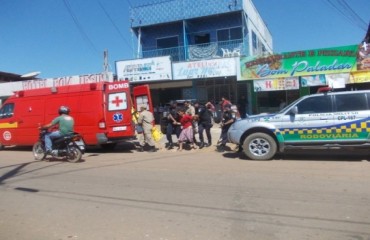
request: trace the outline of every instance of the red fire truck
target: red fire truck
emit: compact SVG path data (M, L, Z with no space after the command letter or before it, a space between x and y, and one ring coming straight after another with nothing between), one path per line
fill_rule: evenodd
M99 145L103 147L112 147L118 142L126 140L131 140L135 138L135 126L132 116L133 109L137 109L137 106L141 104L147 104L149 110L153 111L150 92L148 84L135 87L130 92L130 86L128 81L120 81L118 82L103 82L47 88L19 91L15 92L13 96L9 97L0 109L0 149L5 146L13 145L24 146L31 146L38 140L38 127L51 122L58 114L58 110L60 106L68 106L71 110L70 115L75 119L75 131L81 134L84 140L87 145Z

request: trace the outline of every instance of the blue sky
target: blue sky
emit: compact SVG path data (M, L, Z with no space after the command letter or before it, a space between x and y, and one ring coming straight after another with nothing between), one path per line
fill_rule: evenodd
M115 71L114 61L132 59L134 48L132 44L133 40L130 29L129 5L140 3L140 0L0 0L0 71L21 74L37 71L41 71L40 78L48 78L98 73L103 70L103 50L108 49L111 71ZM357 44L364 38L370 19L370 0L253 0L254 4L267 25L273 37L274 52L284 52L350 45ZM342 12L346 3L362 21L357 19L353 20L348 12ZM342 13L335 8L341 9Z

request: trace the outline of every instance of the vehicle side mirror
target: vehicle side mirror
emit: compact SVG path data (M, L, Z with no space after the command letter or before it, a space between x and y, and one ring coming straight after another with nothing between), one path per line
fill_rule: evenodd
M291 115L296 115L298 112L298 108L299 107L295 106L291 108L289 112Z

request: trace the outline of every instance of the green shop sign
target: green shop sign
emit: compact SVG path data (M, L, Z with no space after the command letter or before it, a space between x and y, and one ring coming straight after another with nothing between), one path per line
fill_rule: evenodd
M348 46L303 51L289 52L280 54L265 56L256 58L246 57L241 57L240 62L241 76L240 80L252 80L268 78L278 78L322 74L342 73L356 71L356 64L358 49L358 45L352 45Z

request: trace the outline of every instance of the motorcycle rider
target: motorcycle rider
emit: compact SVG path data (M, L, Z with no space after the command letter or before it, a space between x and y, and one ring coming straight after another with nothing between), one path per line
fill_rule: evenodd
M52 140L59 137L71 134L74 132L74 118L69 115L70 111L69 107L65 106L61 106L58 111L59 115L59 116L53 119L51 123L47 124L42 127L43 129L47 129L53 127L58 126L58 130L56 131L50 132L45 135L45 143L46 153L50 155L52 148Z

